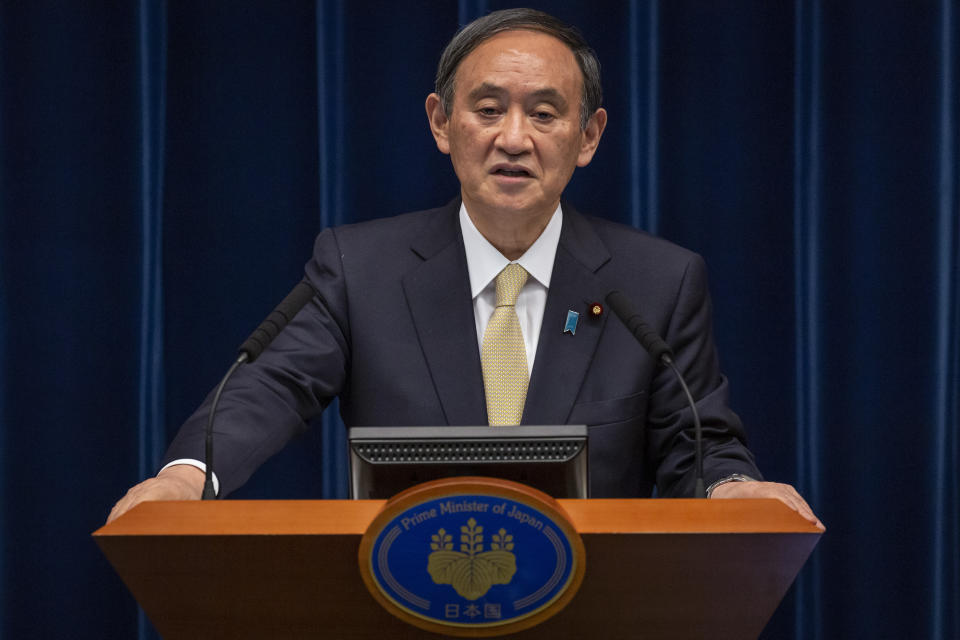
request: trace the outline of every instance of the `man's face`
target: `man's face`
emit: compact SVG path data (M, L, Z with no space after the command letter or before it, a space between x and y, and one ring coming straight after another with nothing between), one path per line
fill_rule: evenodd
M497 35L482 43L461 62L456 72L454 101L449 114L444 114L434 93L427 102L432 128L440 151L449 153L461 186L464 203L473 216L523 216L528 220L541 219L552 214L575 168L590 163L605 122L606 113L599 109L584 131L580 126L580 109L582 93L582 73L570 49L554 37L536 31L509 31Z

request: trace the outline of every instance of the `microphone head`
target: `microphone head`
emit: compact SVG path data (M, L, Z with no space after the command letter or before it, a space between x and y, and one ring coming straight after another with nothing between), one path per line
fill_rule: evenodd
M632 305L628 298L623 293L618 290L612 290L606 294L605 299L608 305L622 321L626 318L632 317L635 313Z
M654 359L659 362L667 362L671 360L673 354L671 349L655 330L645 323L628 298L618 290L612 290L605 297L608 306Z
M307 303L315 295L315 291L305 279L299 283L239 348L239 352L247 354L247 362L253 362L293 318Z

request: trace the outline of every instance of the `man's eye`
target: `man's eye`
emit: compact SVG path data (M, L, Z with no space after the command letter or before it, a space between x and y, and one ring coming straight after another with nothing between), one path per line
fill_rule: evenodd
M534 113L534 119L543 122L547 122L551 121L555 117L552 113L545 111L538 111Z
M498 114L498 110L493 107L483 107L477 110L481 115L485 116L490 117L496 116Z

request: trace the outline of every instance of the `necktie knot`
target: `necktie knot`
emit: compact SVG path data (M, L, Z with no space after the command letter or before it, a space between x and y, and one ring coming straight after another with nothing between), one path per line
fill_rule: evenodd
M520 291L528 278L528 274L523 267L515 263L510 263L499 273L496 279L496 307L510 306L514 306Z

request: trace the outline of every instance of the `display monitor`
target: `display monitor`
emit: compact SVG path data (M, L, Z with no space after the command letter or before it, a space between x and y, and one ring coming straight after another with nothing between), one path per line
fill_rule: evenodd
M536 488L555 498L589 498L587 458L587 429L585 425L559 425L555 426L475 427L354 427L349 430L351 497L355 499L386 499L413 485L436 479L460 476L486 476L516 481Z

